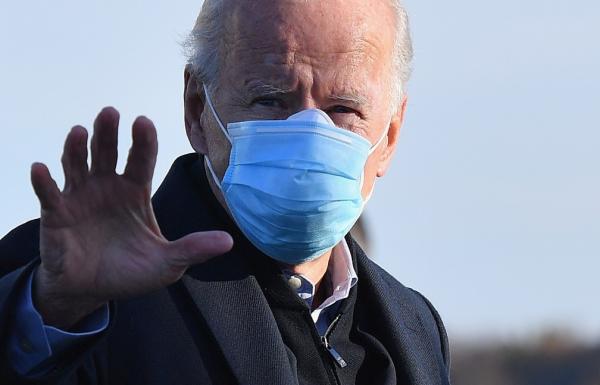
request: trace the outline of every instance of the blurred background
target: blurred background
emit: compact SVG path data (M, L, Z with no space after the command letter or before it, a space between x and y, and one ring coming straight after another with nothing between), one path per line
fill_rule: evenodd
M600 384L600 235L600 43L600 1L512 0L499 1L457 0L449 2L405 0L411 19L415 50L414 75L410 84L409 110L394 163L388 175L380 181L363 219L370 256L405 284L419 290L434 303L444 319L453 345L454 384L545 384ZM46 162L61 185L63 180L59 160L65 135L74 123L90 127L96 113L105 105L114 105L122 114L121 154L129 147L129 127L136 115L144 114L153 119L158 129L160 147L155 186L159 184L175 157L191 151L184 132L182 99L184 58L179 44L193 25L202 1L51 1L0 2L0 130L1 134L0 173L3 189L0 204L0 233L4 234L19 223L38 216L38 206L29 184L29 165L34 161Z

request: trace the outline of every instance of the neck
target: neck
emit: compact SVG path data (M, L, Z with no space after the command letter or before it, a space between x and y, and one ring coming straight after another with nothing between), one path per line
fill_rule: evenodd
M307 262L297 265L284 265L286 269L296 274L302 275L312 282L315 286L315 292L318 293L320 285L327 271L329 263L331 256L332 250L326 251L326 253L311 261Z

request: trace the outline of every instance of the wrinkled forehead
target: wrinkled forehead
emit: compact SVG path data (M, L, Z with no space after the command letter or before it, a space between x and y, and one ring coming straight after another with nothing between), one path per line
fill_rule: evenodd
M318 69L336 67L338 72L349 71L355 72L361 70L366 73L390 68L394 41L395 21L392 9L387 0L228 0L229 8L226 21L227 29L225 40L226 65L292 64L300 61Z

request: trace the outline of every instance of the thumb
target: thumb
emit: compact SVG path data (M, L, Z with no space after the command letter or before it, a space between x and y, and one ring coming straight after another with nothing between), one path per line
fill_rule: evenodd
M171 249L169 262L173 265L178 267L185 268L191 265L205 262L213 257L223 254L231 250L233 243L233 239L227 232L221 231L208 231L204 232L199 232L190 234L175 241L170 243L169 248Z

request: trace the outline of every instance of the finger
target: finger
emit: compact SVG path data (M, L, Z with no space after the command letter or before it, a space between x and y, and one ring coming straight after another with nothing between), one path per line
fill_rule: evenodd
M94 131L91 143L92 160L91 163L91 172L94 174L110 174L115 172L117 161L118 128L119 120L119 114L117 110L111 107L105 107L98 115L94 123Z
M205 262L215 256L223 254L231 250L233 243L231 236L227 233L222 231L208 231L190 234L180 239L169 244L170 251L169 262L171 265L179 268L184 268L191 265Z
M56 183L51 176L47 166L41 163L34 163L31 168L31 180L34 191L39 200L43 210L51 210L57 208L60 203L61 197L60 191Z
M62 159L62 163L65 176L65 189L78 186L85 181L88 175L88 171L87 158L88 154L87 149L87 139L88 137L87 130L81 126L74 126L66 138Z
M157 135L155 127L152 121L146 117L140 116L134 122L132 128L132 138L133 142L130 150L124 175L135 182L141 184L150 184L152 179L156 162L158 147Z

